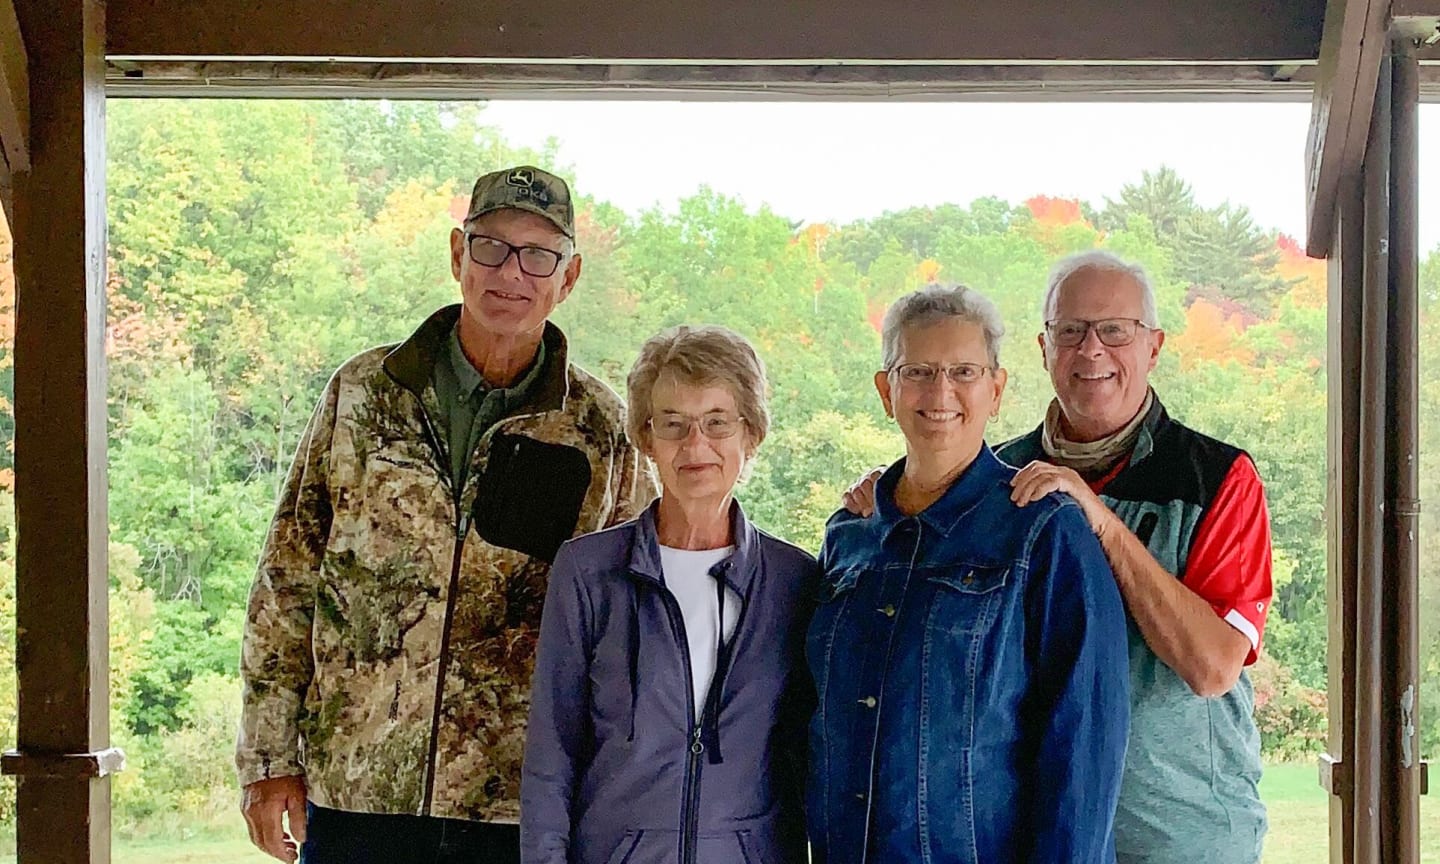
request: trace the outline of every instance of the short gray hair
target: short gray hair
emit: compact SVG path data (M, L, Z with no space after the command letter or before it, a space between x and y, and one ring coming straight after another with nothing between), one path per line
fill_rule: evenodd
M1042 308L1042 322L1048 322L1054 319L1058 303L1058 291L1065 282L1078 273L1086 271L1096 271L1122 274L1134 280L1142 289L1141 322L1152 329L1160 329L1154 290L1147 272L1142 265L1128 261L1113 253L1105 250L1089 250L1064 257L1055 262L1050 271Z
M724 385L733 393L739 414L744 420L753 447L758 447L767 435L770 419L766 398L768 384L764 365L749 341L733 331L717 325L681 325L662 331L645 342L627 378L627 435L636 446L648 447L648 423L651 418L653 389L663 375L670 375L680 382L701 386Z
M882 327L882 360L885 371L893 368L899 358L901 338L908 329L921 328L955 318L980 326L984 333L988 358L992 368L999 368L999 343L1004 334L1004 327L997 307L991 300L974 290L959 284L944 285L932 283L902 296L891 305L884 316Z

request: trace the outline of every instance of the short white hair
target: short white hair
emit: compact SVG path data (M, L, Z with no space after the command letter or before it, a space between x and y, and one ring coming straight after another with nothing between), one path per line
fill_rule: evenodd
M1145 269L1142 265L1128 261L1106 250L1089 250L1064 257L1055 262L1050 271L1042 309L1042 322L1054 321L1058 300L1058 291L1065 282L1078 273L1086 271L1097 271L1123 274L1134 280L1142 289L1142 303L1141 322L1151 329L1160 329L1153 286Z
M887 310L882 323L882 352L883 368L887 371L893 368L900 356L900 341L905 331L912 328L922 328L954 318L978 325L983 330L989 362L992 368L999 368L999 344L1005 330L997 307L991 300L978 292L958 284L951 285L931 284L899 297Z

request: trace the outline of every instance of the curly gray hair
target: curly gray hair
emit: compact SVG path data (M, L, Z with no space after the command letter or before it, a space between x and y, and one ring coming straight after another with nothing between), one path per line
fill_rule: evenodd
M980 326L984 333L988 358L992 368L999 368L999 346L1005 331L998 309L992 301L979 292L959 284L946 285L930 284L900 297L887 309L882 326L882 356L883 368L888 371L898 362L901 348L900 341L905 331L914 328L922 328L952 318L957 318Z

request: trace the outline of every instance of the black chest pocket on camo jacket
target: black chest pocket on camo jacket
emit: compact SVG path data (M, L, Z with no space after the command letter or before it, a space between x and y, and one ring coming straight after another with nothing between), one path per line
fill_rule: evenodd
M591 479L590 463L585 454L574 447L538 441L524 436L501 434L493 438L472 510L472 523L478 535L492 545L511 549L552 563L559 546L574 533Z

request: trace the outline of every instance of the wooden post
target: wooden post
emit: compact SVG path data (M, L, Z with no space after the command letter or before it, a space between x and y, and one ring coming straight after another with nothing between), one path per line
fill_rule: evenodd
M1418 143L1419 71L1413 40L1401 35L1392 41L1390 110L1389 165L1389 234L1388 295L1390 303L1388 403L1386 414L1386 541L1384 575L1386 604L1386 675L1382 704L1384 762L1381 805L1383 860L1389 864L1419 864L1419 804L1422 770L1418 730L1419 700L1419 547L1418 452L1419 448Z
M5 770L19 775L17 841L20 864L101 864L110 860L109 779L116 757L109 753L107 673L106 381L103 349L105 233L104 76L104 8L101 0L17 0L16 9L29 60L30 170L13 176L15 269L17 282L15 359L17 579L18 752L6 755Z
M1350 771L1354 798L1354 864L1382 864L1381 813L1384 726L1383 721L1383 689L1386 671L1384 571L1385 549L1385 470L1388 442L1385 435L1389 365L1387 347L1389 324L1389 249L1390 63L1388 56L1382 61L1363 165L1364 199L1364 264L1361 362L1358 494L1358 568L1354 612L1355 640L1355 690L1350 695L1354 713L1354 757Z
M1328 319L1327 378L1328 390L1327 503L1328 555L1327 606L1329 617L1328 662L1329 722L1327 752L1321 759L1321 782L1329 793L1330 864L1348 864L1353 860L1354 836L1353 787L1349 773L1354 764L1355 623L1354 619L1357 567L1360 350L1363 340L1361 304L1363 289L1363 200L1358 182L1341 189L1332 253L1328 263Z

